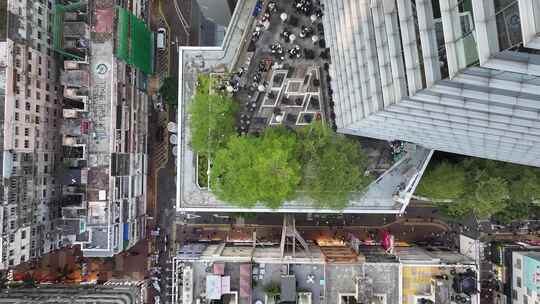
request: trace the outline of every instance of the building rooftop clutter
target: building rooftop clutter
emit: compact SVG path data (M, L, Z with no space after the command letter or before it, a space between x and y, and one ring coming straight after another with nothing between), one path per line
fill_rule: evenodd
M62 70L60 81L63 86L80 88L83 87L88 88L90 85L90 76L88 70Z
M328 262L316 255L311 259L306 259L300 255L295 257L289 256L282 258L279 251L269 247L261 247L256 249L261 252L246 260L244 255L224 255L220 250L224 244L208 244L207 248L199 258L186 260L178 256L173 260L173 304L178 298L186 301L182 289L174 284L181 281L185 283L188 278L183 278L181 274L185 275L185 269L191 269L193 278L191 300L193 302L202 297L209 299L218 299L217 290L221 289L221 300L237 295L238 303L276 303L280 301L294 303L338 303L341 296L346 294L355 297L358 290L362 290L362 297L374 301L379 296L384 296L388 301L380 303L398 303L399 285L399 265L396 259L392 263L384 262L380 263L350 262L339 263ZM224 275L220 276L213 274L215 264L224 264ZM223 286L230 286L229 293L224 292ZM224 278L230 282L228 285L223 283ZM237 245L228 244L229 248ZM220 284L218 277L223 278ZM221 284L221 287L212 287Z
M57 7L59 15L54 20L68 29L61 31L61 39L73 38L85 46L85 56L70 56L66 47L57 51L64 55L64 67L60 80L64 88L64 101L62 133L66 165L69 169L62 178L67 183L72 195L80 195L87 203L87 212L79 213L74 210L66 210L65 215L70 217L78 215L81 225L86 231L68 237L82 244L84 256L111 256L132 246L145 235L146 164L147 98L145 74L149 74L152 58L151 35L146 25L130 11L118 6L107 0L93 0L90 6L93 10L87 11L87 1ZM118 41L126 46L127 60L116 55L114 44ZM96 25L89 27L91 34L86 41L82 31L88 24ZM120 13L128 18L119 22L113 17ZM79 178L74 175L78 171L86 176ZM88 238L79 238L84 233Z
M417 304L421 298L438 303L450 304L453 299L465 299L471 304L479 304L477 285L479 278L478 266L474 260L448 248L435 246L421 247L404 243L393 245L386 249L383 242L377 242L369 237L362 242L350 234L348 238L321 236L315 241L305 241L298 232L291 241L291 229L296 230L288 221L284 221L281 237L277 235L273 236L277 243L267 240L262 244L255 236L250 242L239 244L235 240L191 243L184 246L172 262L172 303L177 304L179 299L186 301L182 289L187 279L190 283L189 302L203 301L212 292L212 298L217 300L218 295L208 289L212 286L221 286L221 300L227 302L226 297L237 295L239 303L325 303L376 303L380 304L403 303ZM352 250L346 254L357 255L356 259L328 259L328 249L335 250L339 247ZM195 256L182 254L193 249L199 253ZM229 294L223 291L223 286L229 286ZM224 278L228 278L229 284L222 283ZM187 268L190 276L184 278ZM217 278L222 277L221 284Z
M335 212L335 210L319 209L310 205L302 198L284 203L280 209L273 210L260 206L250 209L242 209L216 199L212 193L197 184L196 156L190 146L189 121L187 109L196 87L197 77L200 73L207 73L218 79L216 89L231 93L241 106L237 127L240 134L252 132L256 133L268 127L280 125L295 127L306 125L319 118L333 125L334 115L333 105L328 88L328 51L323 38L324 28L320 20L323 13L313 1L314 16L304 14L301 10L297 10L290 1L272 1L256 8L257 0L240 0L237 5L223 43L221 47L180 47L179 73L180 80L178 120L179 144L177 163L177 211L205 211L238 212L242 211L271 212ZM362 143L369 156L370 164L368 168L377 178L363 193L354 194L348 207L342 212L357 213L400 213L404 211L432 154L432 150L405 143L370 140L363 138ZM280 13L284 13L288 16L282 21Z
M280 281L281 287L280 300L286 302L296 302L297 298L296 276L292 275L282 275L281 278L281 283Z
M81 304L108 303L113 304L140 304L144 303L145 291L141 286L141 282L128 282L120 285L116 285L110 284L106 286L100 285L75 285L71 286L61 285L42 285L32 288L9 288L5 289L0 292L0 303L4 304L70 304L74 303Z
M87 50L89 46L90 34L90 29L88 25L88 0L83 0L69 4L55 3L53 11L53 46L56 51L69 59L84 60L87 54Z

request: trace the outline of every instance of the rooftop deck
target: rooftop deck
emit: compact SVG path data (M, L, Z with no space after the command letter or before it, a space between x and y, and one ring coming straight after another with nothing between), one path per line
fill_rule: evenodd
M323 31L309 17L296 13L290 1L276 1L278 7L269 20L263 22L264 14L254 17L255 0L240 0L237 5L222 46L218 47L179 47L179 96L178 119L177 198L176 203L177 211L246 212L336 212L336 210L317 209L304 198L287 202L277 211L260 206L252 209L239 208L218 200L206 189L201 189L197 184L196 156L190 148L189 118L186 109L193 95L198 73L224 74L228 71L231 78L221 88L232 92L234 97L242 106L238 128L238 133L258 132L269 126L280 125L295 127L308 124L315 119L331 120L331 108L328 102L328 91L325 86L326 80L325 55L321 56L325 49L311 39L299 38L303 25L315 28L313 36ZM368 188L366 192L354 194L349 206L342 212L353 213L403 213L433 152L415 145L406 145L400 159L389 161L385 154L389 143L365 139L362 143L373 161L370 169L377 178ZM288 52L298 46L301 52L309 49L314 55L303 53L298 57ZM284 23L280 17L282 11L289 16ZM296 36L291 43L290 33ZM267 10L265 5L260 12Z

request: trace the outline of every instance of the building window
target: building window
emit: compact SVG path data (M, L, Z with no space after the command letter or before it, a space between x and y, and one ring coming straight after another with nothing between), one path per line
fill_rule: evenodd
M512 298L513 300L517 300L517 291L514 289L512 289Z
M9 237L9 242L12 243L15 241L15 235L14 234L10 234Z
M13 153L12 157L13 161L13 162L17 162L18 157L16 153Z
M45 198L46 198L47 194L47 190L45 189L43 189L42 193L42 197Z
M516 258L516 263L515 267L520 270L521 270L521 267L522 263L521 258Z
M44 161L47 162L48 162L48 154L46 153L44 153Z
M44 173L47 174L48 172L48 166L44 166Z
M18 148L19 145L17 137L14 141L14 147L17 148Z
M40 113L40 106L38 105L37 104L35 108L36 112L36 113Z
M21 258L21 262L24 262L26 259L25 255L22 255Z
M29 140L24 140L24 148L28 149L29 147Z
M36 129L35 131L35 135L38 139L40 136L40 134L39 129Z
M17 126L15 126L15 135L19 135L19 127ZM15 153L14 155L16 155Z
M24 130L25 136L29 136L30 134L30 129L29 128L25 128L25 132Z
M16 121L19 121L19 113L17 112L15 112L15 117L14 117Z
M22 230L24 231L21 231L21 239L26 239L26 231Z
M518 288L521 288L522 286L522 281L521 277L517 276L517 280L516 280L517 282L516 283Z
M13 229L11 230L15 229L15 221L10 221L10 229Z
M36 124L40 124L40 117L38 116L36 116L35 121Z
M36 92L36 99L39 100L40 100L41 94L40 96L40 92Z
M26 102L25 105L25 110L30 111L31 107L30 103L28 102Z
M8 263L9 266L13 266L14 264L14 259L10 259Z
M25 114L25 121L26 123L30 123L30 115L29 114Z

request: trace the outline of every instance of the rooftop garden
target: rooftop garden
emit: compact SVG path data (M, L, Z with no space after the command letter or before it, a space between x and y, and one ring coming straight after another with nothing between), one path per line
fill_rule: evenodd
M238 103L226 91L214 90L217 80L207 75L200 75L196 92L189 110L191 118L191 146L201 160L201 154L209 160L210 167L199 162L198 182L207 178L211 190L219 199L241 207L252 208L259 204L274 209L280 208L284 202L299 198L319 208L328 208L339 210L347 207L351 193L362 192L372 180L371 176L365 174L368 160L360 145L356 140L337 134L320 119L315 119L308 125L296 129L281 127L268 127L260 132L253 133L237 132L236 123L240 119ZM208 172L210 176L205 176L204 171Z

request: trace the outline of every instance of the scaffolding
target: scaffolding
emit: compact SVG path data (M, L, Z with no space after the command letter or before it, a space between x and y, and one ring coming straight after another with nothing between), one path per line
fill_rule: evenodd
M117 27L117 35L116 56L123 61L130 65L132 65L139 69L147 75L152 73L153 36L146 24L124 8L117 7L117 18L118 22Z
M64 5L62 4L55 4L53 12L53 47L55 51L68 58L81 61L84 61L85 58L75 54L69 52L64 49L64 17L66 12L72 12L84 10L85 12L87 9L87 0L83 0L81 1Z

